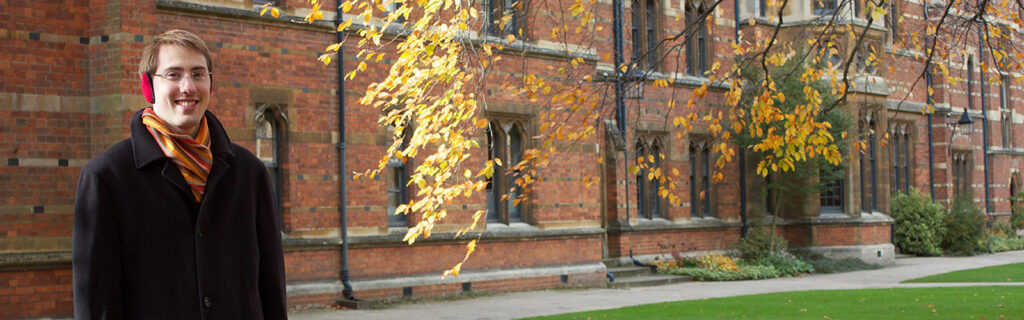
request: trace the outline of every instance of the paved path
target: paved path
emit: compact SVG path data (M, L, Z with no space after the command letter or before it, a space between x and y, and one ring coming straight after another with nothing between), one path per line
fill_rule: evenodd
M614 308L659 302L702 299L765 293L826 289L853 289L907 287L977 285L973 284L899 284L900 281L952 271L1013 263L1024 262L1024 250L990 255L970 257L898 258L894 265L882 269L835 274L813 275L795 278L783 278L767 280L726 282L688 282L661 286L625 289L553 290L513 293L459 300L401 304L382 310L310 310L291 314L289 319L302 320L355 319L513 319L525 317ZM1022 282L1001 284L1024 286Z

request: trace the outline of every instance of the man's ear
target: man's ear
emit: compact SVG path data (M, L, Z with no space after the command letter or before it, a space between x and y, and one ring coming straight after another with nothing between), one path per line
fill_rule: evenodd
M152 77L147 73L141 73L140 76L140 87L143 94L145 98L148 103L155 103L155 99L154 94Z

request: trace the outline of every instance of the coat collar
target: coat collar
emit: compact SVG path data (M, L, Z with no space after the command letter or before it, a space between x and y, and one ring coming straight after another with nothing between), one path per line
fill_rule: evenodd
M162 158L167 158L143 123L141 117L143 109L141 109L132 116L130 127L131 141L136 169L140 169L150 163ZM231 147L231 143L225 130L217 118L208 109L204 115L206 117L210 132L211 142L211 150L216 157L232 158L235 156Z

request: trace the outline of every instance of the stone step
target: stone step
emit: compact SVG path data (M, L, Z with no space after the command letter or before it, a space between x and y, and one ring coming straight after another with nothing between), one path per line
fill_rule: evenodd
M638 287L655 286L690 281L691 277L687 276L665 275L650 275L646 276L629 277L624 279L618 279L617 277L615 282L611 282L607 284L607 288L624 289Z
M621 265L618 258L609 258L607 259L603 259L603 263L606 267L611 268L616 267L620 267Z
M651 275L655 275L655 270L651 268L647 267L631 266L624 266L622 267L610 267L606 270L610 273L615 277L616 281L623 278L635 277L640 276Z

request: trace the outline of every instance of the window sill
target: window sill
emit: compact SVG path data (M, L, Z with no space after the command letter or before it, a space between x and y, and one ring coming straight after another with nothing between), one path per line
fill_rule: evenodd
M729 222L723 221L715 217L707 217L705 218L694 218L674 220L658 219L653 220L647 219L642 219L634 220L634 224L629 225L611 226L607 229L612 233L649 232L677 231L690 230L717 229L721 229L733 227L739 227L743 224L739 222Z

